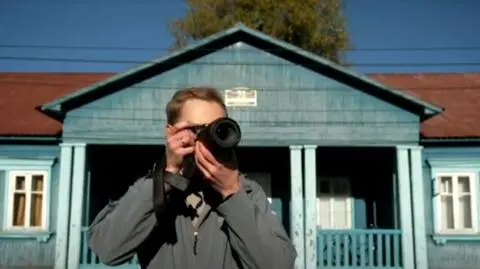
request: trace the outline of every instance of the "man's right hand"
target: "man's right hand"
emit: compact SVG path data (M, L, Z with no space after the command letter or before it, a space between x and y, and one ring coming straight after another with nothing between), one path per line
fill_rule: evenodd
M165 170L172 173L177 173L180 171L184 156L188 155L194 152L195 138L196 138L193 132L187 128L192 125L184 122L180 122L172 126L167 126L166 147L166 166Z

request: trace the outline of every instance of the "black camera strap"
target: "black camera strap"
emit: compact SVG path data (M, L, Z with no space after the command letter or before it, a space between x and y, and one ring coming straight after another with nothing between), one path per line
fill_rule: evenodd
M165 171L166 162L164 158L162 161L156 163L152 169L153 191L153 202L155 215L158 221L162 218L168 210L167 206L169 201L169 197L168 193L171 191L180 191L181 193L185 193L189 187L191 181L183 176Z
M158 221L160 221L164 215L167 209L165 183L164 179L165 161L165 157L162 161L155 163L155 164L152 170L153 190L153 202L155 215Z

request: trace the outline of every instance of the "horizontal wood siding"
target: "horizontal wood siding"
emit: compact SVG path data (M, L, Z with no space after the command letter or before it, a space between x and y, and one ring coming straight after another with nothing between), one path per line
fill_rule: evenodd
M426 148L423 155L424 159L424 177L426 225L427 247L429 264L429 268L434 269L474 269L479 268L480 258L480 235L472 235L471 237L460 240L447 240L445 244L436 243L434 231L434 220L432 198L432 191L431 170L427 163L428 160L455 160L464 167L478 167L480 156L480 147L475 148Z
M53 268L55 257L55 238L53 235L47 243L39 242L35 240L11 239L0 238L0 268Z
M335 80L314 72L302 66L293 64L262 50L258 50L243 43L238 43L175 68L133 86L69 112L64 123L64 139L104 143L162 143L163 129L165 124L164 111L165 105L176 90L183 87L203 85L215 87L222 91L233 87L244 86L257 90L258 98L257 107L230 109L231 116L239 121L244 133L243 145L287 145L295 143L308 143L324 145L393 144L413 143L418 140L419 124L417 116Z
M50 221L49 221L51 236L45 241L43 241L45 234L26 236L19 233L11 234L3 230L4 219L3 221L6 200L4 187L6 187L4 180L0 180L0 268L49 268L53 267L55 258L55 236L57 212L58 176L59 163L57 160L52 169L51 184L50 195L51 193L50 208ZM36 159L49 158L58 158L59 148L57 145L40 146L36 145L0 145L0 158Z

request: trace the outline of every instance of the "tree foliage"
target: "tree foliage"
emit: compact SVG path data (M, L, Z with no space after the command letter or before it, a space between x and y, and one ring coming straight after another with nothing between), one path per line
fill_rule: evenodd
M229 28L240 22L251 28L259 30L266 34L290 43L336 62L340 62L341 54L350 45L346 29L346 22L342 12L341 0L185 0L185 4L188 10L182 18L175 19L169 23L169 30L175 40L173 47L180 48L186 45L191 41L195 41Z

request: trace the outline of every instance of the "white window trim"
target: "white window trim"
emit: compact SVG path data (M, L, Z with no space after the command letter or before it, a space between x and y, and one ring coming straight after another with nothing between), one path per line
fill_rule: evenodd
M350 214L348 214L347 219L347 228L344 229L352 229L353 227L353 220L354 204L352 194L353 190L352 189L352 183L350 178L346 177L322 177L324 178L319 178L318 182L323 181L327 181L331 182L337 180L344 180L349 183L348 184L348 195L349 196L345 197L345 201L350 210ZM321 215L319 214L318 210L318 206L320 202L320 199L319 194L317 189L316 208L317 206L317 217ZM318 225L318 219L317 222L317 228L320 229L324 229L328 230L333 229L339 229L337 228L323 228ZM333 213L332 202L333 197L330 197L330 212ZM330 220L332 221L332 219L330 216Z
M50 195L50 177L49 179L50 174L48 170L9 170L6 176L8 188L7 187L8 198L6 207L7 213L7 218L5 228L5 230L12 231L36 231L43 232L48 231L49 208L48 210ZM20 175L30 175L34 174L43 175L44 180L43 184L42 197L42 223L40 227L29 227L30 220L31 214L31 198L32 194L31 191L26 191L26 199L25 203L26 207L26 212L25 226L21 227L13 226L14 202L15 187L16 181L16 177ZM26 190L31 189L32 179L25 181L25 186Z
M435 227L436 231L435 230L436 234L443 235L471 235L479 233L478 220L478 190L478 173L470 171L465 171L454 169L450 172L446 171L439 171L434 173L434 196L435 214L434 218L436 223ZM470 179L471 204L472 216L472 229L462 229L442 230L441 227L442 227L441 223L442 221L440 212L441 208L441 196L439 192L441 182L438 180L442 177L451 177L455 181L460 176L468 176ZM455 199L453 199L454 215L454 219L455 223L457 219L455 216L458 205L458 201ZM452 184L452 191L455 195L456 191L457 185L454 181Z

